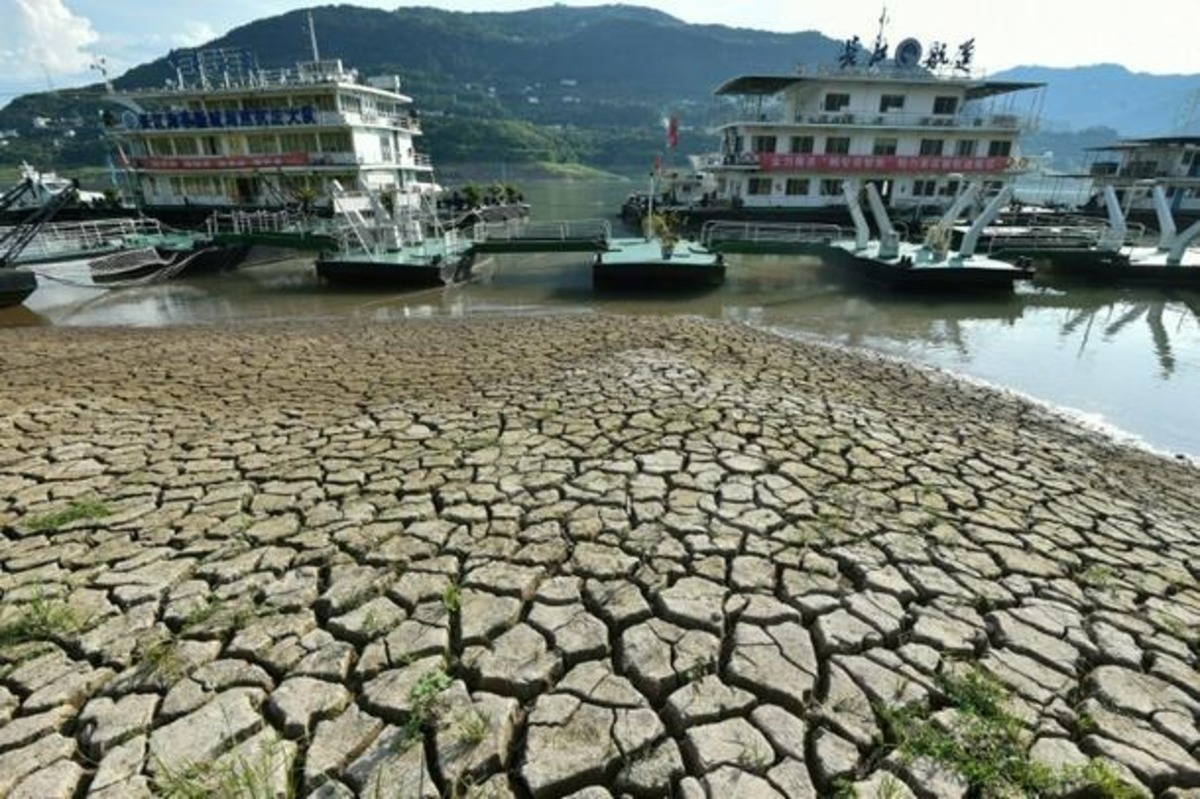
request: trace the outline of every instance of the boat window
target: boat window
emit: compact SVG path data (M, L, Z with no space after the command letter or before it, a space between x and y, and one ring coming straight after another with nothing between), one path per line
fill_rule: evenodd
M848 154L850 150L850 137L827 137L825 145L825 154Z
M195 138L187 137L182 137L174 140L174 150L176 155L185 156L199 155L199 146L198 142Z
M772 153L776 152L776 136L751 136L751 151L757 153Z
M820 194L825 197L836 196L842 196L842 187L843 181L840 179L823 179L820 184Z
M355 151L349 135L346 131L331 131L320 134L321 151L339 153ZM350 185L354 185L354 180L352 180Z
M952 114L956 113L958 106L958 98L953 96L939 96L934 98L933 111L934 114Z
M943 154L943 149L944 141L940 139L922 139L920 145L919 154L923 156L939 156Z
M898 140L895 138L878 138L874 141L872 155L895 155L897 151L897 146Z
M955 155L959 157L972 157L976 155L977 141L970 139L964 139L956 142Z
M286 133L280 135L280 152L311 152L316 151L316 138L314 134L302 134Z
M988 153L989 157L1005 157L1010 156L1012 149L1012 142L1008 140L996 140L989 143Z
M792 136L790 143L790 152L795 153L814 153L814 138L811 136Z
M847 107L850 102L850 95L843 93L830 93L825 96L823 110L835 112Z
M247 149L250 154L271 154L277 152L275 135L246 136Z
M748 182L748 195L768 195L772 193L772 178L751 177Z
M936 195L937 185L937 181L932 179L925 180L914 180L912 192L913 196L924 196L931 197Z
M879 110L882 114L892 110L903 110L905 103L905 95L893 95L885 94L881 96Z
M802 178L789 178L786 182L785 194L791 196L805 196L809 194L809 190L810 180Z

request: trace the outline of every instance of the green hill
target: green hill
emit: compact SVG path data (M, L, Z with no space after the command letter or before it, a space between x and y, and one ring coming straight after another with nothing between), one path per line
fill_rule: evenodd
M721 120L722 106L711 92L733 75L759 72L788 73L799 64L833 63L841 43L814 31L784 34L714 25L689 25L656 10L624 5L577 8L560 5L508 13L465 13L410 6L392 12L332 4L311 10L322 58L339 58L362 75L396 74L424 117L424 148L441 168L468 163L549 164L581 163L610 171L641 172L665 146L664 118L673 113L681 118L679 153L711 150L716 142L707 129ZM1031 151L1053 149L1057 157L1072 161L1084 144L1146 130L1168 133L1200 78L1136 75L1110 65L1054 71L1042 105L1043 133L1031 137ZM57 168L103 165L106 157L97 120L104 107L99 85L19 97L0 111L0 129L18 132L0 151L0 166L27 161ZM247 48L263 69L287 67L312 58L306 11L296 11L242 25L205 46ZM176 51L114 79L118 89L156 86L175 77ZM1020 79L1041 77L1043 70L1029 66L993 77ZM33 126L36 116L50 120L44 127ZM1094 97L1112 98L1098 105Z

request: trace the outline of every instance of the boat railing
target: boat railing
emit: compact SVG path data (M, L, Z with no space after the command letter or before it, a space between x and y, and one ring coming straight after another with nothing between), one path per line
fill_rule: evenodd
M987 242L986 251L992 253L1015 248L1026 251L1073 249L1086 249L1098 246L1108 235L1110 231L1104 220L1074 215L1034 215L1015 224L1001 225L986 229ZM1138 223L1129 223L1119 246L1132 246L1146 241L1147 229L1145 225Z
M569 241L596 240L606 242L612 239L611 223L604 219L558 220L531 220L527 218L516 218L500 221L478 222L472 227L472 237L475 242L494 241Z
M843 109L835 111L804 109L789 110L783 107L756 108L751 112L740 109L731 113L725 123L752 126L757 123L789 123L804 125L844 127L849 126L915 128L946 128L953 129L980 128L1017 130L1023 127L1025 121L1017 114L978 113L966 111L949 114L936 114L931 112L893 111L882 112L864 109Z
M700 243L707 247L724 242L736 241L762 244L795 243L799 244L826 243L850 236L843 228L837 225L821 223L796 223L725 220L709 220L701 228Z
M308 220L302 212L289 209L274 211L263 210L249 211L214 212L206 219L206 227L209 235L224 234L246 234L294 232L303 228Z
M153 235L162 233L161 223L156 219L145 217L122 217L116 218L45 224L41 226L22 251L22 258L27 260L51 258L77 252L82 253L121 246L123 241L134 235ZM0 229L1 234L7 229Z

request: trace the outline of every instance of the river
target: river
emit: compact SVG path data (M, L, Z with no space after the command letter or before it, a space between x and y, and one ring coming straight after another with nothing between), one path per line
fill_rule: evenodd
M352 292L324 286L314 276L311 256L255 265L234 272L139 287L104 289L89 285L87 264L78 262L39 266L40 287L20 308L0 309L0 328L27 325L85 326L100 325L157 326L349 317L389 320L420 316L543 313L701 314L764 327L787 337L813 339L880 352L938 368L1019 393L1068 413L1096 429L1165 453L1200 457L1200 293L1085 287L1053 288L1020 283L1013 295L985 300L925 299L868 291L832 278L814 258L729 256L726 285L703 295L618 297L596 295L590 287L590 258L578 255L503 256L483 263L486 280L462 286L410 292ZM645 188L634 183L547 181L521 185L538 218L550 219L614 218L622 199L632 190Z

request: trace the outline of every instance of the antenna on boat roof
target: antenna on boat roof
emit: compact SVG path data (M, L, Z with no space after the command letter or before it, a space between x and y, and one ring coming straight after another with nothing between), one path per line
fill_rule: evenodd
M868 60L868 66L872 66L887 59L888 53L888 47L884 34L886 24L888 20L886 8L886 4L884 4L881 11L881 15L879 19L879 26L872 50Z
M307 13L308 32L309 31L314 62L318 62L320 61L316 35L313 20L311 9Z

